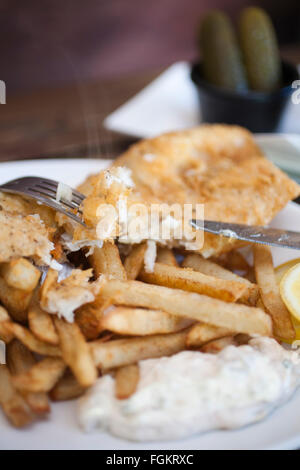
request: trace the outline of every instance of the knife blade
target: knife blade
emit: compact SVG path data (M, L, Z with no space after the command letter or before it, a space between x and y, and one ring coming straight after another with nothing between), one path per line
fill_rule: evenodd
M230 238L234 238L240 240L253 243L257 243L277 247L300 250L300 233L292 231L262 226L253 226L242 224L227 223L207 220L191 220L190 222L191 226L198 230L203 230L206 232Z

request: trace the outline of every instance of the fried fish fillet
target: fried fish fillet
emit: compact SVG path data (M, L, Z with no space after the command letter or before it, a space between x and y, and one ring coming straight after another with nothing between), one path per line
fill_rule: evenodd
M155 138L143 140L132 146L114 162L113 167L124 167L130 169L134 185L129 196L129 203L140 201L148 205L165 203L171 205L175 203L183 204L204 204L204 215L206 219L227 222L242 223L252 225L263 225L269 223L273 218L289 201L300 194L300 187L285 174L266 159L255 142L250 132L238 126L218 125L205 125L189 130L165 134ZM239 246L237 240L205 234L204 245L199 251L205 257L215 256ZM101 194L98 175L93 175L79 188L88 195L86 206L91 206L91 201ZM171 240L168 245L189 247L182 240Z
M56 228L55 215L55 211L49 207L39 204L34 200L13 194L3 193L0 192L0 208L12 214L18 214L23 216L35 214L38 214L43 222L49 227Z
M0 209L0 262L8 262L14 259L22 257L30 257L38 264L43 264L50 265L52 260L51 253L53 249L53 244L50 240L51 229L47 228L41 220L39 215L33 215L23 216L19 214L7 212Z

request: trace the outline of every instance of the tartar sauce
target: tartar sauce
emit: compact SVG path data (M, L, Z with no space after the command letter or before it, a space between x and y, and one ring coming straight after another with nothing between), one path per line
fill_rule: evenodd
M116 436L132 440L141 441L182 438L197 433L217 429L236 428L261 420L279 405L287 401L300 383L300 352L283 349L275 340L268 338L253 338L248 345L238 347L229 346L217 355L206 354L194 351L185 351L170 357L140 361L140 379L137 390L129 399L119 400L115 398L114 379L109 375L100 378L95 385L79 403L79 422L85 431L108 431Z

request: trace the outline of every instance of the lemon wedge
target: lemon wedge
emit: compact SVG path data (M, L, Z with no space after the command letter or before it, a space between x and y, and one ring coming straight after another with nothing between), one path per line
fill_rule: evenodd
M300 262L300 258L296 258L288 261L280 265L275 268L275 272L276 280L279 286L283 277L288 270L297 264L299 264Z
M300 263L299 263L289 269L283 276L280 282L280 293L283 300L286 306L295 319L300 323Z
M296 340L300 340L300 321L297 319L298 317L294 315L289 306L285 301L281 291L281 282L284 277L288 272L290 270L295 266L300 264L300 258L296 258L296 259L291 260L280 265L275 268L275 272L276 280L278 284L280 287L280 292L283 300L286 305L286 306L292 315L291 317L295 330L296 335L294 340L280 339L286 343L290 343L291 344Z

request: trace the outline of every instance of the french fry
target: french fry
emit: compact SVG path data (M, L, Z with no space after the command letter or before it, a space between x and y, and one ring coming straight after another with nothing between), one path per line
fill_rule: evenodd
M110 275L117 279L126 279L126 272L121 260L118 248L115 244L108 241L105 241L102 248L95 247L94 252L89 258L94 271L97 278L102 274Z
M57 346L59 343L59 339L56 331L54 325L53 320L50 314L40 308L38 300L34 298L31 303L29 307L28 314L28 321L29 327L32 333L40 340L47 343Z
M8 332L6 325L6 322L0 322L0 340L4 342L5 344L9 344L9 343L14 337L14 335L13 334Z
M32 412L38 416L44 416L51 412L51 408L50 406L49 399L46 393L38 393L24 392L20 392L24 398L28 405L32 411Z
M158 249L156 261L159 263L160 263L172 266L178 266L178 264L175 256L172 250L173 249L171 249L167 247L158 247Z
M26 372L37 363L31 351L27 348L20 342L17 340L13 340L7 347L7 364L12 375L22 374ZM49 399L46 393L37 393L23 392L22 394L25 400L31 409L35 414L44 414L50 411Z
M0 305L0 322L6 321L10 321L10 317L8 313L5 308Z
M41 276L41 273L31 262L24 258L18 258L20 259L13 260L7 263L0 264L0 274L6 282L8 286L28 292L32 292L36 287L38 283Z
M36 338L29 330L22 326L16 323L10 322L2 322L1 325L6 333L12 335L16 338L22 343L30 350L34 352L44 356L59 357L62 355L59 347L45 343Z
M47 304L46 299L48 294L54 287L57 283L58 279L58 274L57 270L49 269L42 285L40 289L40 293L41 305L43 309L43 303Z
M103 332L98 339L99 342L105 342L110 341L114 339L120 339L117 335L111 332L105 332L107 331Z
M64 372L66 367L62 359L58 358L46 358L35 364L28 370L13 377L12 380L15 387L21 392L44 393L48 392L54 387L57 382L62 376Z
M259 287L262 301L273 322L274 335L279 338L294 339L295 337L295 330L293 326L290 314L283 302L280 296L279 288L275 276L271 251L269 247L263 245L253 244L254 266L256 278Z
M256 281L254 270L255 269L251 266L248 271L247 271L245 275L245 279L246 279L252 283L255 283Z
M232 331L225 328L220 327L216 327L216 326L198 323L192 327L189 331L187 335L186 342L187 347L200 347L209 342L220 338L233 335Z
M200 351L206 353L213 354L217 354L221 351L228 346L233 345L235 344L233 336L227 336L229 337L225 337L217 339L206 344L201 347Z
M7 344L13 339L13 335L7 332L5 325L3 327L2 322L6 322L11 320L11 319L8 313L4 307L0 306L0 340Z
M152 273L148 273L143 269L138 277L143 281L151 284L155 284L167 287L203 294L229 302L234 302L248 294L248 287L245 283L229 280L220 279L215 277L200 273L188 268L181 268L158 263L155 263L154 272Z
M65 401L74 399L80 397L84 393L86 389L80 385L72 374L68 370L63 377L59 380L55 386L51 391L49 395L52 401Z
M138 361L150 358L155 358L172 355L185 349L186 331L164 335L149 336L138 338L122 339L105 342L97 341L89 343L95 363L103 372L107 371L113 368L121 367L137 363Z
M10 320L10 316L8 314L7 310L5 310L5 308L0 305L0 322L4 321L8 321Z
M138 384L139 378L139 367L136 363L131 365L125 366L118 369L115 374L115 394L117 399L128 399L132 395L133 395L136 390Z
M126 258L124 262L124 267L127 275L127 279L134 280L137 278L139 273L143 266L144 262L144 258L147 247L147 243L140 243L142 244L135 245L130 253Z
M24 427L28 425L34 420L34 416L28 405L23 397L17 391L13 386L11 376L7 366L3 365L0 365L0 404L6 416L13 426L20 428Z
M189 318L201 322L227 328L239 333L254 334L265 336L272 336L272 323L268 315L260 309L241 304L235 304L226 302L206 296L198 294L165 287L146 284L138 281L130 281L108 280L102 286L101 296L106 299L110 300L115 304L141 307L161 310L180 317Z
M36 364L36 360L32 352L24 345L18 340L14 339L7 347L7 364L12 375L21 374L27 371Z
M27 319L27 313L28 307L32 297L32 292L28 292L10 287L2 277L0 277L0 300L10 313L13 319L22 323L26 323Z
M108 308L108 312L103 314L101 325L103 330L108 330L121 335L143 336L148 335L165 334L179 331L186 328L191 325L190 319L180 318L160 310L155 310L139 308L119 306Z
M245 345L249 343L249 341L251 338L251 336L244 334L239 334L234 336L234 342L236 345L237 346Z
M260 295L257 301L256 306L256 307L261 309L265 311L266 311L266 309L261 297Z
M97 378L97 371L92 358L88 344L87 344L83 335L80 330L79 326L75 323L69 323L57 317L54 319L60 342L60 347L62 352L62 356L65 362L70 368L80 385L87 387L93 385Z
M248 288L244 295L239 299L242 301L248 301L254 306L258 298L259 293L258 286L252 283L246 279L226 269L214 262L207 259L202 258L199 254L188 254L185 258L182 264L182 267L191 268L196 271L201 272L206 275L230 281L237 281L245 284Z
M230 270L231 271L235 271L248 272L250 268L250 266L244 257L239 251L235 250L233 250L226 254L224 263L226 268Z
M97 338L102 330L101 321L103 315L103 311L112 304L109 302L103 302L103 300L99 295L94 302L84 305L75 311L75 320L84 336L88 340L93 340Z

